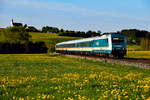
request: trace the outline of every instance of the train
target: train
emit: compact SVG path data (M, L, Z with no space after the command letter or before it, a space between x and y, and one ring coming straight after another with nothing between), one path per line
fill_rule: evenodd
M126 54L126 45L127 41L125 36L123 34L117 33L106 33L104 34L99 36L87 38L80 39L74 40L58 43L55 46L56 53L73 54L78 54L95 55L104 55L108 57L111 55L114 57L119 58L123 58Z

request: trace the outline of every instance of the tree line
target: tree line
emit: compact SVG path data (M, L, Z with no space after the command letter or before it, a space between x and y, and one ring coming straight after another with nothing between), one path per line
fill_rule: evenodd
M82 31L78 31L68 30L60 29L56 27L52 27L46 26L42 28L42 32L45 33L56 33L60 36L65 36L78 37L82 37L86 38L95 36L99 36L101 33L101 31L96 31L98 32L90 30L86 32Z

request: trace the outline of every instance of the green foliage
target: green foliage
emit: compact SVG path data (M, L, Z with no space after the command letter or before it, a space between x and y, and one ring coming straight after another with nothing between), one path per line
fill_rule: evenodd
M118 33L124 34L127 38L128 42L127 40L128 44L138 44L139 46L140 42L140 38L144 38L149 32L148 31L133 29L125 29L127 30L123 30L120 32Z
M147 34L146 37L141 39L141 44L140 44L142 49L145 50L150 50L150 34Z
M99 36L101 32L99 30L98 32L92 31L90 30L86 32L78 31L72 31L66 30L64 31L59 33L60 36L67 36L78 37L82 37L86 38L90 37Z
M98 32L92 31L90 30L86 32L82 31L78 31L68 30L60 29L60 30L56 27L52 27L46 26L42 28L42 32L45 33L56 33L60 35L58 36L65 36L78 37L84 37L85 38L95 36L99 36L101 32L99 29Z
M26 32L26 30L22 27L11 27L1 30L0 31L0 53L45 53L47 52L47 48L45 44L45 42L40 42L42 41L35 42L29 41L31 37L32 36L28 34L30 33Z
M32 36L29 35L29 33L27 33L23 27L10 27L5 29L1 31L0 32L0 38L1 36L0 41L2 42L17 43L21 43L19 42L24 43L30 40L28 39Z
M132 44L128 44L127 47L127 51L141 51L142 49L140 45Z
M138 51L132 50L134 51L127 51L127 56L126 54L125 58L138 59L144 59L147 60L145 59L149 60L150 58L150 51L140 51L142 50Z
M32 26L29 26L24 29L28 32L39 32L39 30Z
M59 33L59 29L55 27L52 27L46 26L42 28L42 32L45 33Z

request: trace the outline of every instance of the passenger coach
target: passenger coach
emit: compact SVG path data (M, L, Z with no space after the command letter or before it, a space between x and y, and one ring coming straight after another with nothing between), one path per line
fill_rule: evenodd
M75 40L63 42L56 44L56 52L61 53L67 53L71 54L69 53L76 54L74 53L85 54L98 54L113 55L114 57L118 57L119 58L124 57L124 56L126 53L126 39L124 35L123 34L113 33L106 33L108 34L104 34L101 36L88 38Z

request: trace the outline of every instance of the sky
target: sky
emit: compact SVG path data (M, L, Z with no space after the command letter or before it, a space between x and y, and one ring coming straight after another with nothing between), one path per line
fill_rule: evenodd
M150 0L0 0L0 27L9 27L12 19L16 22L21 22L21 23L29 25L34 26L39 29L40 29L44 26L48 26L57 27L60 29L62 28L68 30L82 31L86 31L91 30L96 31L100 30L102 32L115 32L120 31L123 29L137 29L150 31Z

